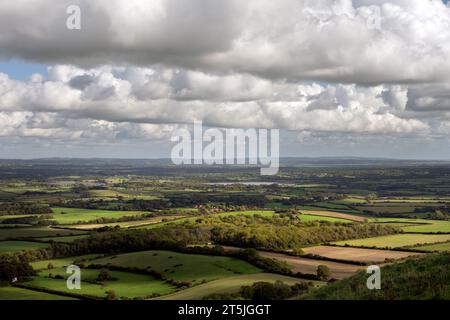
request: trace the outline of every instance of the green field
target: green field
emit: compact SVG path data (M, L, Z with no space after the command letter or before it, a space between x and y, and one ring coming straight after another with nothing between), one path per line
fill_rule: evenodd
M421 234L398 234L392 235L370 238L351 240L336 242L335 244L341 245L358 246L370 247L389 248L398 248L408 246L413 246L419 244L429 244L441 242L450 241L450 234L435 235Z
M61 242L65 242L69 243L74 241L77 240L85 238L89 236L88 234L84 235L69 236L57 237L53 237L39 238L40 241L46 241Z
M72 264L84 263L88 263L88 261L97 258L103 257L103 255L99 254L88 254L90 255L86 255L71 257L57 259L43 260L30 263L33 268L33 269L38 270L47 269L49 263L51 263L52 264L54 268L58 268L65 267Z
M332 203L348 205L346 204L363 204L367 203L367 200L363 198L353 197L349 197L339 200L333 200Z
M66 236L85 234L85 232L79 231L59 229L55 229L48 227L27 227L23 228L14 228L0 229L0 240L8 239L37 238L47 237Z
M143 214L146 212L138 211L122 211L100 210L83 209L75 208L62 208L52 208L54 214L54 218L52 218L61 224L72 224L82 222L89 222L101 218L113 218L115 219L127 216L134 216Z
M0 215L0 223L2 223L2 221L8 219L23 218L28 217L32 217L32 215Z
M424 220L425 221L426 221L431 224L427 224L412 226L402 228L406 232L413 232L434 233L439 233L437 232L446 233L450 233L450 221Z
M256 273L258 274L242 275L229 277L222 279L216 280L187 289L161 297L157 298L159 300L199 300L208 295L214 294L235 293L243 286L251 285L256 282L264 281L273 283L277 281L281 281L286 284L291 285L304 281L296 278L274 274L262 273Z
M175 291L175 287L161 280L156 279L148 275L138 274L120 271L109 271L110 275L115 279L98 283L96 280L100 270L83 268L81 272L81 290L71 290L67 288L66 279L68 275L65 268L56 268L58 269L44 270L40 271L38 276L25 284L30 286L44 288L61 292L81 294L99 297L105 297L107 291L112 290L116 293L118 297L122 299L143 298L153 294L167 294ZM62 276L65 279L59 279L49 278L49 274Z
M402 223L407 224L401 228L406 232L429 233L450 233L450 221L438 220L417 219L397 218L376 218L370 221L383 222L387 222Z
M0 254L7 253L13 253L26 250L30 250L43 249L49 247L49 245L44 243L31 242L25 241L0 241Z
M248 216L258 215L266 217L271 217L275 215L275 213L276 212L272 211L254 210L251 210L247 211L242 211L230 212L226 212L213 215L216 216L224 217L229 216L237 216L241 215Z
M299 220L304 221L302 222L316 221L320 221L339 222L349 223L353 222L346 219L331 217L322 216L314 215L300 214L302 215L298 215Z
M428 251L450 251L450 242L445 242L447 243L442 243L415 247L415 249L418 249Z
M76 300L76 299L68 297L51 294L42 292L34 291L27 289L15 287L11 287L0 287L0 300Z
M150 269L161 273L164 277L181 281L189 281L196 285L203 281L208 281L241 274L250 274L262 272L261 270L244 261L229 257L200 255L192 254L185 254L167 251L153 251L148 251L125 254L93 260L91 263L127 267L136 267L142 269Z
M371 205L355 206L356 209L362 212L367 211L371 213L377 213L386 215L390 214L409 213L413 213L414 211L417 207L415 206L400 206L402 205L394 206L386 204L379 204L377 205Z

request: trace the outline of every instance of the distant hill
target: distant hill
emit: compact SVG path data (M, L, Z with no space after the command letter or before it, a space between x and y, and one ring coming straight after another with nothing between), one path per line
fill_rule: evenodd
M450 253L436 254L417 259L412 258L404 262L386 266L381 269L381 290L371 290L367 289L366 284L367 279L370 275L362 271L350 278L328 285L317 290L308 295L303 299L324 300L426 300L432 299L450 300Z
M450 161L428 160L395 159L381 158L346 157L282 157L279 164L284 167L311 166L318 166L322 167L333 166L400 166L435 165L450 165ZM108 158L40 158L38 159L0 159L0 165L65 165L88 166L100 166L104 165L111 166L137 166L141 167L148 166L175 166L169 158L153 159L130 159ZM186 166L189 167L211 167L206 165ZM237 165L225 166L228 167L238 167Z

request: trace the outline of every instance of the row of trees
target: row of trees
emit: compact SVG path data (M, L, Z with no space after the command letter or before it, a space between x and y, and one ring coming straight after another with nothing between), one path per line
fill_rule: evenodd
M45 214L49 214L53 213L51 209L48 205L41 204L37 204L21 202L6 202L4 203L0 203L0 215L22 215Z

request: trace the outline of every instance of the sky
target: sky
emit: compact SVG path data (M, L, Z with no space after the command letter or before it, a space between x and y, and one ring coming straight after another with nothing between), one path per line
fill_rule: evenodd
M194 121L201 121L208 127L281 129L281 156L355 156L422 159L450 159L450 7L440 0L196 0L128 0L61 0L56 2L48 0L0 2L0 158L79 157L170 158L172 132L179 128L190 128ZM73 3L81 8L81 30L71 30L66 27L67 9Z

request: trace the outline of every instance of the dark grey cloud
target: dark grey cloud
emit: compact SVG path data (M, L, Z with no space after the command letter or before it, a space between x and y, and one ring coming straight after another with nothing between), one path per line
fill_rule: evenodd
M75 64L86 67L104 64L148 66L158 64L212 72L229 72L248 73L273 79L314 80L370 85L388 83L411 83L441 81L449 78L450 63L447 58L450 52L450 9L439 1L371 0L364 1L338 0L249 0L245 1L231 0L163 0L143 1L99 0L95 1L81 0L40 0L32 1L18 0L0 4L0 57L15 57L52 64ZM65 9L71 4L79 4L82 14L82 29L74 31L65 27L67 16ZM379 23L373 25L374 14Z

